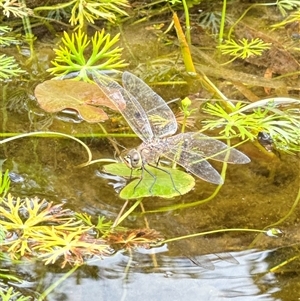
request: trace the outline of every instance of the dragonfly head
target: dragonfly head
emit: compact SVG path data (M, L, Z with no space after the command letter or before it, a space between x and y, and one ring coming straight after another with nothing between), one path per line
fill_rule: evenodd
M138 169L142 167L143 165L143 163L141 155L136 149L133 149L128 152L128 153L124 158L125 163L129 168L134 169Z

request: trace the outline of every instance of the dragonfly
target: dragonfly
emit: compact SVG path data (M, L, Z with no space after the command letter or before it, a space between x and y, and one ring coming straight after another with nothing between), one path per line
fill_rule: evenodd
M136 148L130 150L124 158L125 162L132 170L139 169L146 170L147 165L154 166L162 170L158 165L159 160L164 157L171 161L181 166L187 171L205 181L215 184L223 184L223 180L219 172L206 160L209 159L236 164L245 164L250 162L248 156L234 148L231 148L221 141L198 132L187 132L174 135L177 131L178 127L175 115L165 101L156 93L142 80L133 74L127 71L122 74L122 86L114 80L93 74L94 80L105 95L113 102L137 136L142 140L142 143ZM150 191L156 180L155 178ZM136 186L140 184L140 180Z

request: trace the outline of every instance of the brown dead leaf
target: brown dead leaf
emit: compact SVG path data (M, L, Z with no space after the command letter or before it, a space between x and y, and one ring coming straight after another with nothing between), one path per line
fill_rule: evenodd
M111 108L109 109L118 110L115 106L105 94L101 91L97 85L80 81L68 80L49 80L38 85L35 89L35 95L41 108L48 112L52 113L61 111L65 109L72 109L78 112L82 119L88 122L94 123L109 119L107 115L99 106L105 106Z

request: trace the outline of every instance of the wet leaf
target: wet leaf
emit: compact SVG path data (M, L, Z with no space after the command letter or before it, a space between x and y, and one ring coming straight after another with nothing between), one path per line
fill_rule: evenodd
M155 178L152 177L148 172L144 171L143 177L140 183L141 171L134 170L131 178L136 178L129 183L120 193L120 197L124 199L132 199L153 196L157 197L170 198L188 193L195 185L195 181L193 177L185 172L175 169L163 167L163 171L147 165L146 167L149 172L153 174ZM120 176L130 178L131 170L123 163L115 163L104 166L104 171L111 174Z
M68 80L50 80L38 85L35 89L35 95L40 106L44 110L51 113L58 112L67 109L72 109L77 111L83 120L92 123L103 121L109 118L107 115L99 106L105 106L115 110L117 109L112 102L107 98L99 88L99 87L93 84L80 81Z

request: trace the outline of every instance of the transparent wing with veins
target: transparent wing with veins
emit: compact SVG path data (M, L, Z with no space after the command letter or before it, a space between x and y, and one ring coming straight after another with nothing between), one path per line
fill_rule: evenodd
M116 82L108 79L99 75L93 74L93 78L99 87L103 92L116 106L125 119L132 129L139 137L139 138L145 142L148 142L152 140L154 135L148 117L140 103L136 99L133 95Z
M163 156L177 163L193 174L206 181L217 184L223 183L223 179L220 175L205 159L211 159L219 161L237 164L242 164L250 162L249 158L239 151L233 148L229 149L227 145L220 141L199 133L183 133L173 136L177 129L177 123L174 114L162 98L157 94L139 78L128 72L124 72L122 79L124 87L120 86L117 82L93 75L95 81L99 86L102 91L106 94L117 107L133 130L144 142L137 149L144 162L149 163L156 163L159 157Z
M175 117L172 111L163 99L157 94L147 85L140 79L134 75L128 72L124 72L122 77L122 81L125 89L131 93L134 97L142 106L147 116L151 126L155 138L170 136L174 134L177 130L177 122Z
M169 149L165 149L162 155L177 163L193 174L204 180L215 184L219 184L223 183L223 180L219 173L205 160L208 159L236 164L245 164L250 162L250 159L244 154L234 148L230 148L224 143L220 141L199 133L182 133L166 139L166 143Z

